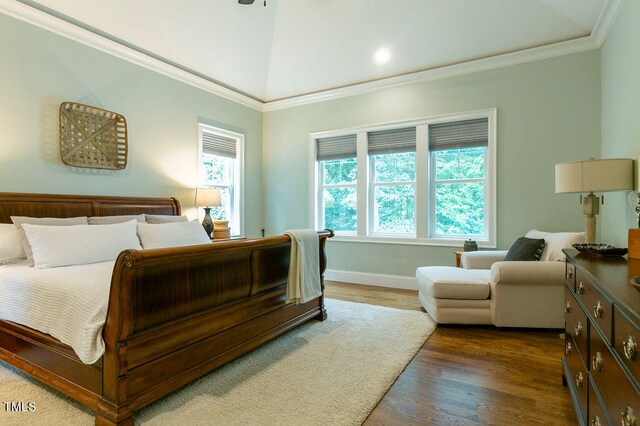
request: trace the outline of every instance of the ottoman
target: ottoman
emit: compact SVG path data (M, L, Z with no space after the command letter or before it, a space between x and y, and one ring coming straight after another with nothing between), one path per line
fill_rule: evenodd
M436 323L441 324L492 324L490 298L490 270L470 269L465 269L447 266L431 266L417 268L416 275L419 292L419 302Z

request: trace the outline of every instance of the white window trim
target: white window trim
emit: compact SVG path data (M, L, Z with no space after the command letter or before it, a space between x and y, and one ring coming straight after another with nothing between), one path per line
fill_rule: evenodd
M205 185L204 172L201 161L203 152L202 141L202 135L204 130L210 133L215 133L225 137L231 138L236 140L236 159L234 171L234 176L231 177L231 182L232 188L230 192L230 197L234 203L232 217L230 221L233 236L244 236L245 225L244 208L244 199L245 195L244 186L244 135L239 133L234 132L212 126L202 123L198 123L198 137L197 142L198 146L197 153L198 177L199 185ZM227 187L223 185L206 185L210 187ZM239 196L235 195L238 190Z
M309 133L309 180L310 184L309 223L311 228L316 228L322 221L319 208L322 204L320 198L318 181L319 177L316 140L320 138L357 134L357 160L358 164L357 181L358 206L357 215L357 235L337 233L333 240L337 241L356 242L459 247L463 239L441 238L429 237L431 215L430 211L431 188L430 177L431 173L428 146L428 126L436 123L467 120L477 118L488 118L488 146L486 160L488 168L487 177L489 193L485 200L485 209L488 228L487 239L477 239L478 246L484 248L495 248L497 243L497 189L496 168L497 150L496 142L497 134L497 108L487 109L379 124L366 125L327 131ZM416 171L415 192L416 234L381 234L371 235L373 222L368 213L371 195L369 182L370 174L367 147L367 132L406 127L416 126Z

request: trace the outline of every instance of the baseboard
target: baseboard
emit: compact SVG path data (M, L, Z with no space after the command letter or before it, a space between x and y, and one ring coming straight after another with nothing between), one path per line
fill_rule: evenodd
M417 283L415 277L411 277L395 275L377 274L351 271L333 270L326 270L324 277L326 280L377 286L392 288L417 290Z

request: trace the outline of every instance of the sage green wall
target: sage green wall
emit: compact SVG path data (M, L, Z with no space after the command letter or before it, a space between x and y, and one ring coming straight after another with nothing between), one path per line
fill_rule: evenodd
M601 52L602 98L602 141L601 150L603 158L623 157L636 159L640 154L640 1L630 0L624 3L613 26L608 35ZM606 193L605 204L601 209L602 241L613 245L627 247L627 228L638 227L637 219L634 213L636 202L633 193L629 192Z
M247 235L257 236L262 226L262 113L192 87L138 66L4 15L0 15L0 175L0 191L145 196L177 196L188 216L195 217L196 213L193 207L193 189L197 184L197 121L201 120L245 135L245 222ZM129 164L124 171L102 171L73 168L61 164L58 152L58 107L62 101L75 101L119 112L127 118L129 133Z
M600 154L600 52L593 51L437 81L386 89L363 95L270 112L263 114L9 17L0 14L0 54L3 59L0 68L0 191L149 196L177 196L187 214L194 217L192 188L197 185L197 120L245 134L245 223L248 236L255 236L264 225L268 234L280 233L287 228L309 227L308 136L310 132L498 107L498 247L504 248L533 226L548 230L581 230L583 220L575 196L553 194L553 164ZM125 171L97 171L65 167L59 160L57 147L58 105L67 100L82 102L122 113L129 120L129 165ZM451 247L331 242L328 247L331 269L413 276L416 266L453 263Z
M554 165L559 162L575 160L600 155L600 56L598 50L513 66L442 80L391 88L357 96L265 113L263 152L265 207L265 225L268 234L276 234L288 228L309 227L308 134L312 132L498 107L497 159L498 247L506 249L517 238L533 227L553 231L578 231L583 229L583 218L577 195L555 195L554 190ZM417 266L453 264L452 247L419 246L329 241L328 252L330 269L397 275L412 276Z

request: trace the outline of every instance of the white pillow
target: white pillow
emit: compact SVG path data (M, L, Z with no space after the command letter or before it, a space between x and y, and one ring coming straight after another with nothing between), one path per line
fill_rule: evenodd
M120 252L127 249L142 249L136 233L136 220L122 223L97 226L86 225L54 226L27 224L22 225L33 252L34 266L39 269L104 262L115 260Z
M21 224L34 224L52 226L64 226L88 224L87 216L68 218L39 218L20 216L11 216L11 220L15 225L18 232L20 234L23 247L27 260L27 264L30 266L34 266L32 251L31 247L23 229Z
M26 255L22 243L20 234L14 224L8 224L2 223L0 226L0 265L12 263L21 260L26 259Z
M146 223L153 224L161 224L179 222L188 222L187 216L162 215L145 214Z
M546 244L540 259L542 261L564 261L566 257L562 251L565 248L572 248L573 244L583 243L585 238L585 232L564 232L550 233L533 229L525 235L526 238L545 239Z
M150 224L138 223L137 229L143 249L185 246L211 243L211 239L207 235L201 224L192 222L173 222L175 223L155 224Z
M144 213L139 215L126 215L104 216L97 216L89 217L88 220L89 225L99 225L120 223L127 222L133 220L142 223L146 223L145 217Z

